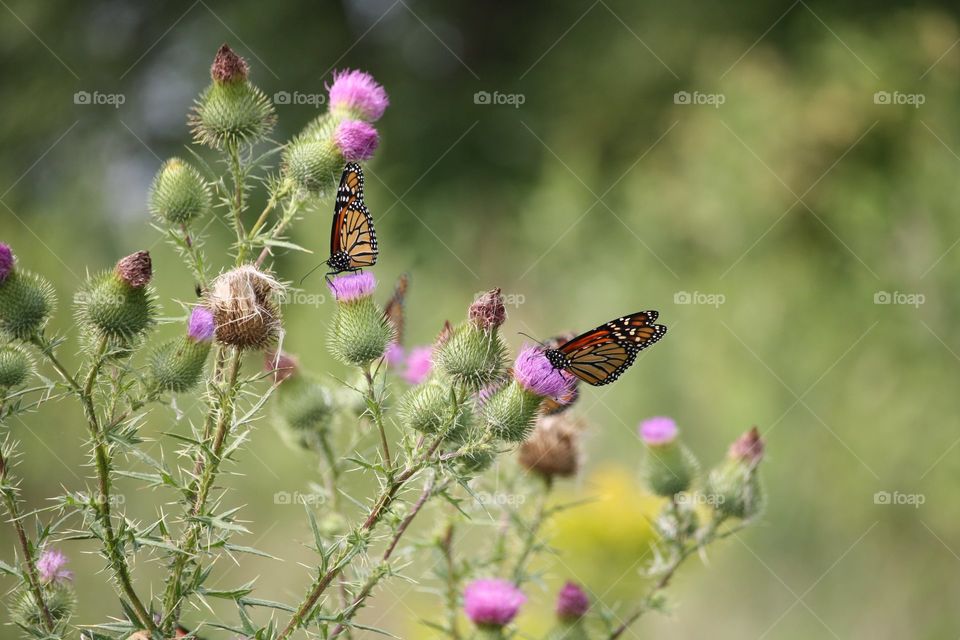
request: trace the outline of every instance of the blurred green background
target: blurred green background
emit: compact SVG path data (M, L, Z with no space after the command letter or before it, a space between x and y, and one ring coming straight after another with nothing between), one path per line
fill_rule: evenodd
M402 270L413 273L408 305L410 343L429 342L444 319L458 320L475 293L499 285L510 298L508 334L516 347L520 330L542 338L567 329L586 329L627 311L656 308L672 332L615 385L586 391L577 411L589 421L586 470L565 492L579 496L604 494L614 505L561 527L573 559L552 571L557 578L579 578L612 601L628 602L639 581L634 563L645 529L632 514L640 507L638 420L658 413L673 416L701 460L715 462L734 436L756 423L769 443L763 473L770 498L762 523L685 567L673 584L674 615L644 618L630 637L800 638L957 637L960 625L960 506L954 493L960 468L958 409L960 222L960 47L957 8L938 2L638 3L625 0L451 3L440 0L353 0L345 2L10 2L0 7L0 141L0 238L14 246L21 263L50 277L62 301L54 326L75 338L68 302L86 272L107 268L121 255L150 247L167 313L180 315L172 299L192 301L194 282L148 221L144 197L156 168L190 141L184 115L207 80L211 56L224 40L250 60L253 80L268 93L321 94L333 68L368 69L386 86L393 103L380 123L382 147L368 171L367 189L382 245L381 294ZM293 602L305 589L308 535L302 509L274 504L273 492L302 490L317 474L309 456L290 453L265 422L228 479L241 489L228 497L256 532L240 541L278 554L284 562L220 563L224 585L258 578L258 596ZM64 487L75 491L87 483L80 410L68 400L11 425L23 445L24 497L36 508ZM313 371L337 373L321 341L330 304L296 304L286 310L286 345ZM81 598L80 624L119 614L99 558L83 543L65 543ZM408 638L428 636L407 607L427 614L434 601L414 584L392 583L363 617ZM329 226L326 205L295 228L294 240L323 254ZM295 133L317 110L310 104L278 105L278 140ZM128 511L149 519L158 497L121 483ZM276 260L280 276L296 280L323 257L295 255ZM146 433L186 428L169 409L155 409ZM123 95L123 105L74 103L77 91ZM883 504L876 493L922 496L923 505ZM161 568L142 561L136 571L142 589ZM230 230L214 223L212 246L229 241ZM529 606L531 620L553 597L543 592ZM0 532L4 561L13 558L10 530ZM151 451L173 460L176 446L162 440ZM327 293L317 275L304 284L309 292Z

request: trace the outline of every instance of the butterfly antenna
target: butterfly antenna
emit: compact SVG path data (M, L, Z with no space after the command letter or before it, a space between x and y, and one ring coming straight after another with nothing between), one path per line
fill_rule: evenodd
M519 335L522 335L536 342L542 347L546 347L546 345L542 342L531 336L523 332L518 332Z
M302 277L298 284L298 286L302 285L305 279L326 263L321 263L319 264L313 268Z

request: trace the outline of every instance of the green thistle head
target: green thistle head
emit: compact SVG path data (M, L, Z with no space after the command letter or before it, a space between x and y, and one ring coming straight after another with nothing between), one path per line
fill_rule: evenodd
M15 268L15 257L9 245L0 242L0 332L17 339L26 340L41 331L55 308L56 299L52 286L40 276Z
M14 344L0 345L0 396L7 390L21 386L34 371L33 361L29 354L20 346Z
M329 327L328 344L331 352L337 360L347 365L364 366L383 356L395 333L393 326L385 319L382 309L374 303L372 295L377 283L374 276L368 272L347 274L336 277L329 284L337 303L335 312Z
M200 173L193 166L179 158L171 158L164 163L154 179L149 196L149 209L156 218L172 225L188 224L194 219L205 216L211 210L212 196L210 190Z
M37 637L49 637L45 630L45 622L41 608L32 591L28 588L22 586L11 595L10 616L13 622L20 626L38 632ZM44 601L58 631L62 632L71 618L76 606L76 596L71 586L63 582L54 582L42 586Z
M402 425L426 434L444 433L451 440L460 441L469 430L474 421L474 412L468 403L461 403L455 415L450 383L436 378L432 378L425 383L412 388L400 399L399 412Z
M507 442L518 443L523 442L530 434L533 429L543 398L528 390L515 379L492 394L482 405L481 414L484 423L497 437Z
M211 69L212 84L202 93L196 102L189 120L196 142L218 149L234 146L254 144L264 138L271 130L275 121L275 114L273 106L265 94L247 80L249 69L246 61L224 44L217 53Z
M753 518L761 512L765 504L765 497L758 473L758 466L763 457L765 445L755 427L745 433L731 445L727 459L709 473L704 491L708 501L719 516L746 519Z
M456 382L474 390L478 390L498 380L503 377L507 350L505 343L497 331L493 329L485 330L468 321L455 328L447 340L437 348L434 358L435 366Z
M344 160L332 138L318 138L302 137L291 142L284 151L282 165L284 174L301 190L314 195L321 195L335 188Z
M77 318L96 335L106 339L112 344L121 346L129 344L146 333L155 323L156 305L155 296L149 284L152 277L152 263L148 252L140 251L120 260L113 271L91 278L76 297Z

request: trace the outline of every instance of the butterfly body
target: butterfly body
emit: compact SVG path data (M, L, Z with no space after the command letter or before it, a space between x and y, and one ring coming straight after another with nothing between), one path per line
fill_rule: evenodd
M352 272L375 265L378 257L378 245L372 217L363 200L363 190L364 180L361 166L355 163L348 163L344 169L336 195L331 233L330 256L326 262L331 271L328 275L344 272Z
M559 347L545 349L544 355L555 369L563 370L592 385L599 386L611 383L620 377L634 362L638 353L661 339L667 330L667 326L654 324L659 312L650 310L636 313L618 318L574 338Z

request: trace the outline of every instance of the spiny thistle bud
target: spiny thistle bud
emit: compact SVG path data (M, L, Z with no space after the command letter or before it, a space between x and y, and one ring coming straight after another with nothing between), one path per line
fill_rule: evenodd
M693 455L678 439L678 431L675 421L666 417L654 417L642 422L639 429L641 437L647 447L647 457L644 470L645 480L653 493L660 496L669 497L689 489L698 470L699 465Z
M317 437L329 429L334 419L335 409L329 390L301 370L292 356L282 354L268 354L265 360L267 370L273 372L275 378L281 381L275 394L274 415L274 423L288 443L299 448L314 448L317 442Z
M149 284L152 277L152 265L148 251L139 251L118 261L114 270L91 278L76 297L77 316L79 321L90 328L98 335L115 343L126 343L144 334L153 325L156 311L155 296Z
M262 349L274 343L279 336L281 325L277 299L283 288L278 281L251 265L242 265L222 274L214 281L207 297L207 305L213 312L216 325L216 338L219 342L241 349Z
M301 190L314 195L323 195L334 188L345 161L335 141L330 137L313 137L301 136L289 143L283 153L282 166L284 175L288 178Z
M504 322L506 318L506 312L500 287L481 295L470 307L468 313L468 320L478 328L485 331L490 331L499 328Z
M376 280L370 272L340 275L329 282L329 286L337 302L335 313L330 325L328 344L332 353L339 361L349 365L364 366L384 355L388 345L394 338L394 328L385 318L382 311L373 300L372 295L376 286Z
M9 245L0 242L0 331L14 338L26 340L43 328L53 311L56 301L52 286L40 276L15 268L15 257Z
M447 340L434 351L434 365L455 381L474 390L478 390L496 380L503 374L507 349L502 339L496 331L484 331L469 321L455 328Z
M267 135L275 123L275 114L272 104L264 93L248 81L248 64L225 44L218 50L211 69L212 84L197 99L189 120L196 141L217 149L244 144L253 144Z
M20 346L12 344L0 346L0 398L6 390L21 386L33 372L33 362L29 354Z
M529 436L544 398L557 398L569 392L573 383L573 378L562 370L554 369L539 347L525 347L518 356L513 366L513 380L488 398L482 405L482 414L487 425L497 436L509 442L521 442Z
M353 118L370 122L378 120L383 114L389 104L389 100L386 91L370 74L357 70L334 71L332 85L328 86L330 110L334 113L341 113Z
M151 389L157 391L183 392L194 388L200 380L215 332L213 313L205 307L195 307L188 321L187 335L178 339L170 341L160 346L152 353L149 361L150 381Z
M472 581L465 589L463 596L464 610L466 614L474 624L481 628L500 629L513 621L522 606L526 601L526 596L511 582L501 579L480 579Z
M366 161L373 157L379 143L379 136L376 129L366 122L359 120L344 120L338 126L334 135L334 140L343 159L348 162L355 162Z
M518 462L526 469L547 479L558 477L571 477L577 473L580 460L579 435L580 425L566 416L544 416L538 420L532 434L521 445L518 452Z
M179 158L171 158L164 163L157 174L151 187L148 204L151 213L159 219L174 225L187 224L199 217L205 216L211 209L212 196L208 186L199 172L191 165Z
M407 391L401 398L398 410L402 424L419 432L429 434L443 433L451 437L458 436L467 432L474 419L473 411L468 403L461 403L454 417L454 406L449 385L434 379Z
M710 472L706 483L705 492L709 501L719 516L746 519L752 518L761 512L764 505L764 496L758 473L758 467L764 453L764 444L756 427L752 427L731 445L726 460Z
M10 615L13 622L22 627L36 631L36 637L49 637L46 628L46 621L43 611L32 590L23 586L13 593L10 609ZM68 623L76 607L76 596L70 584L59 582L42 585L43 600L59 635Z

